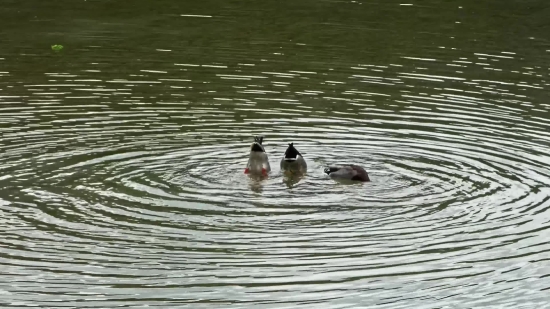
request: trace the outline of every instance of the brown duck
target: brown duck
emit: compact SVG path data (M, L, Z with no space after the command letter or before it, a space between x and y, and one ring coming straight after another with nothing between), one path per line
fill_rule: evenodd
M333 166L325 168L324 172L330 177L334 179L340 179L365 182L370 182L370 179L365 169L357 165L349 165L345 165Z

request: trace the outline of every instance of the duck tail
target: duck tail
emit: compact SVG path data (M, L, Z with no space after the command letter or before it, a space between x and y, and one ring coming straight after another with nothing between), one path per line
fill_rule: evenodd
M290 151L293 153L297 153L296 154L301 156L302 157L303 157L302 153L295 148L293 142L289 143L287 148L287 152ZM286 152L285 153L286 155Z
M258 143L258 144L262 145L262 144L264 137L265 136L258 135L260 136L255 136L254 138L254 142Z

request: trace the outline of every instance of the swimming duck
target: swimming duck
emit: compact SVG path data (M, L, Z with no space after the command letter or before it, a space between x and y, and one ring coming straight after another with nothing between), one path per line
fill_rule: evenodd
M263 136L255 136L253 142L250 147L250 153L248 162L244 172L246 174L261 174L265 176L271 171L269 162L268 157L262 144L263 140Z
M341 165L339 166L333 166L325 168L324 172L332 178L335 179L343 179L356 181L367 182L371 181L365 169L359 166L355 165Z
M281 170L285 171L300 172L305 172L307 169L307 165L305 160L300 152L294 147L293 143L289 143L287 148L283 157L281 160L280 165Z

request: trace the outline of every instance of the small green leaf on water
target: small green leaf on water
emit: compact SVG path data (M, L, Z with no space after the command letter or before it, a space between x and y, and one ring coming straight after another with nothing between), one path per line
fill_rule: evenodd
M63 49L63 46L61 45L55 44L57 45L52 45L51 47L53 51L59 51Z

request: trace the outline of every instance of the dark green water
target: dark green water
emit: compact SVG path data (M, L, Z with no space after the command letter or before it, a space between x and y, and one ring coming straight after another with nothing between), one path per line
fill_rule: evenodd
M550 121L549 117L550 5L545 1L216 1L68 1L9 0L2 3L0 66L0 300L1 308L406 308L550 308ZM243 173L253 135L263 134L273 170L267 181L252 180ZM342 186L323 174L324 166L335 163L356 163L367 168L373 183ZM309 163L307 176L291 181L282 177L277 165L288 143L293 141ZM53 43L65 46L59 53L51 50Z

